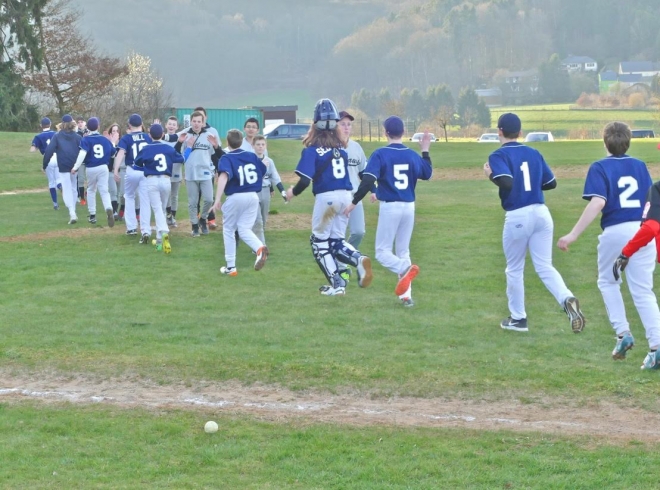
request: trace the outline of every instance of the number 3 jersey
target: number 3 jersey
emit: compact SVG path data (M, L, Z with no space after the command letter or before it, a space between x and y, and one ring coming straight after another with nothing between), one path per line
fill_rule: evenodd
M363 173L372 175L376 178L378 185L376 193L378 200L382 202L415 202L415 188L418 179L427 180L432 177L432 165L413 150L400 143L394 143L374 151L371 156Z
M107 165L116 151L114 146L108 138L96 132L95 133L91 133L83 137L80 143L80 149L86 152L84 163L89 168L97 167L103 165Z
M267 168L261 160L257 157L255 153L243 150L239 148L224 154L220 159L218 163L218 173L223 172L228 175L228 179L225 189L225 194L228 196L236 193L261 192L263 178Z
M185 158L171 146L162 141L155 141L146 145L139 152L137 157L134 162L134 166L143 169L145 176L152 175L166 175L171 177L174 163L183 163Z
M353 190L347 170L348 155L345 150L337 148L329 148L313 146L309 146L302 151L301 157L295 171L300 176L306 177L313 181L312 192L315 195L336 190Z
M641 221L648 191L653 183L646 165L643 161L625 155L607 157L592 164L587 174L584 188L583 199L588 200L595 196L603 198L606 202L602 210L601 224L602 228L630 221Z

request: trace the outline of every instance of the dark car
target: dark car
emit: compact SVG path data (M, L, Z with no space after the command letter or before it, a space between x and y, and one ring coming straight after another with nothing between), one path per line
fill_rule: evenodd
M632 136L632 138L655 138L655 135L653 130L649 129L633 129L631 130Z
M284 123L278 125L263 136L268 139L303 139L310 129L310 124L294 124Z

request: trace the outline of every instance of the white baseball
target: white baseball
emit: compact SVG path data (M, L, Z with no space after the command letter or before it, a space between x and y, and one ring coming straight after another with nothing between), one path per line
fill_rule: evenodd
M214 433L218 431L218 424L214 421L209 421L205 423L204 429L206 433Z

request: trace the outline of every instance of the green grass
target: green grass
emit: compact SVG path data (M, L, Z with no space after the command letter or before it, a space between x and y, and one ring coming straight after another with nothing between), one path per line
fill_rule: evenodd
M530 331L526 336L501 330L498 324L507 313L501 233L503 218L495 186L485 180L438 180L418 185L416 224L410 251L422 270L415 284L415 308L402 309L393 293L396 277L376 264L373 287L362 291L352 282L345 298L325 298L316 292L323 280L309 248L309 229L267 230L272 256L262 272L250 270L254 257L243 244L239 248L237 278L220 277L217 270L224 262L221 233L197 239L174 233L172 256L161 255L120 233L34 235L66 229L65 211L51 211L47 192L0 196L0 373L38 376L41 372L103 380L130 377L168 384L228 381L326 393L349 393L362 398L399 395L465 400L589 405L608 402L658 413L658 373L639 371L645 348L644 332L626 291L624 295L637 345L624 363L610 360L614 338L595 281L598 226L594 224L567 253L555 253L555 264L581 302L589 323L581 335L572 334L565 316L528 264L525 278ZM385 427L358 428L331 424L262 422L251 417L168 410L153 412L93 406L20 404L0 404L0 487L17 488L125 487L328 488L628 488L656 486L657 447L597 438L572 438L535 434ZM6 153L2 190L45 187L45 177L28 162L30 135L0 135ZM570 229L584 208L581 179L562 179L546 199L555 219L555 239ZM435 167L478 170L496 145L439 143L431 148ZM604 155L601 142L539 144L552 167L585 166ZM301 143L272 141L268 150L282 172L294 170ZM272 200L278 215L311 213L313 199L309 190L289 205ZM367 235L360 249L372 255L378 206L366 203ZM634 141L630 154L657 162L655 143ZM200 430L208 417L218 420L223 430L214 437ZM367 155L379 145L364 144ZM179 214L186 215L184 196Z

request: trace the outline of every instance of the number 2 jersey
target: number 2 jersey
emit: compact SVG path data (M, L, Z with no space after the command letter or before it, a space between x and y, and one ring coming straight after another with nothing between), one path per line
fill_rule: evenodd
M136 132L132 133L126 134L119 140L117 148L125 150L125 157L124 162L126 166L130 166L137 170L142 170L142 168L133 166L134 161L142 148L144 148L147 144L152 142L151 136L144 132Z
M374 176L378 184L376 195L380 202L415 202L415 188L418 180L429 180L432 175L432 167L430 162L421 157L418 153L402 144L394 143L374 151L371 156L363 173Z
M511 142L504 144L489 156L488 162L492 172L492 179L508 176L513 180L512 188L508 190L500 188L499 193L502 206L507 212L534 204L544 204L543 187L555 180L554 174L538 150L516 142Z
M310 146L302 150L301 158L294 172L300 176L309 178L313 182L312 191L314 195L337 190L353 190L347 168L348 156L345 149Z
M227 196L237 193L260 192L262 188L263 177L267 170L267 168L261 160L257 157L255 153L243 150L239 148L223 154L218 163L218 173L225 172L228 176L228 180L224 191Z
M182 155L171 146L162 141L153 141L142 148L134 162L134 167L143 169L145 176L152 175L166 175L172 177L173 163L183 163L184 159Z
M602 210L601 224L602 228L630 221L641 221L648 191L653 183L645 163L635 158L625 155L607 157L592 164L589 169L584 186L583 199L589 200L593 197L602 197L606 202Z
M95 133L91 133L83 137L80 143L80 149L86 152L84 160L85 165L89 168L93 168L103 165L107 165L116 151L114 146L110 140L104 136L96 132Z

